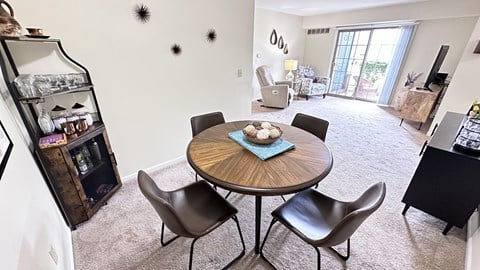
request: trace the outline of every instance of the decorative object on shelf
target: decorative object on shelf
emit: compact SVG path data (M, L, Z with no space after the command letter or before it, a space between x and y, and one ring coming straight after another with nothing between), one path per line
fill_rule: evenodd
M272 125L268 122L253 122L242 129L245 136L248 140L256 144L260 144L265 145L271 144L281 137L283 131L279 127Z
M42 149L48 148L50 147L59 146L67 144L67 139L66 134L63 133L59 134L54 134L39 138L39 147Z
M21 97L29 98L34 97L39 95L39 94L34 86L34 76L30 74L21 74L14 79L14 85L15 85L18 92Z
M55 130L55 126L49 114L46 113L45 110L42 109L42 110L38 118L38 123L40 128L43 133L43 134L48 135L52 134Z
M407 79L404 85L406 87L410 89L411 88L414 86L414 82L424 73L420 72L420 73L411 72L407 74Z
M81 133L87 131L89 128L89 126L86 119L80 119L76 121L75 122L75 128L77 132Z
M14 11L12 7L5 1L0 1L0 35L2 36L13 37L17 37L21 36L22 32L22 28L18 22L14 18ZM8 10L8 12L2 7L6 6Z
M11 153L13 146L13 144L3 125L3 124L0 120L0 173L0 177L1 177L5 169L6 165Z
M175 44L171 46L171 50L174 55L180 55L182 51L182 49L180 45L179 44Z
M64 130L63 129L62 125L67 122L66 115L67 117L67 111L64 107L57 105L50 111L50 115L54 124L55 128L60 131Z
M480 155L480 119L468 118L455 140L454 147L457 150L467 154L474 155Z
M291 81L293 81L295 76L294 75L292 71L297 70L298 65L298 61L296 60L285 60L284 63L284 69L288 72L286 76L286 80Z
M276 31L277 30L273 29L270 36L270 44L272 45L276 45L278 40Z
M216 30L214 29L210 29L207 31L206 38L207 36L207 41L210 42L214 42L216 40L217 36Z
M77 103L75 103L72 107L72 113L78 116L80 121L81 120L84 119L88 125L89 126L91 126L93 124L93 120L92 116L89 111L87 107L86 108L83 104Z
M464 123L460 131L455 140L454 144L454 148L458 150L467 154L480 155L480 102L475 100L467 113L467 118Z
M149 9L146 5L142 4L137 4L134 9L134 12L136 16L137 20L138 20L143 23L147 23L149 20L151 16L150 10Z
M284 41L282 36L281 35L278 41L278 47L279 49L283 49L284 47Z
M285 44L283 51L284 54L288 54L289 50L288 52L288 44Z
M92 155L95 161L101 161L102 158L99 146L95 139L92 139L92 141L90 145L89 143L89 148L90 152Z
M62 128L65 134L69 137L74 138L78 136L76 133L75 124L75 122L69 121L68 121L63 124L62 123Z
M30 34L25 36L32 38L41 38L46 39L44 38L48 38L51 36L45 36L42 28L26 28L26 29L29 33Z

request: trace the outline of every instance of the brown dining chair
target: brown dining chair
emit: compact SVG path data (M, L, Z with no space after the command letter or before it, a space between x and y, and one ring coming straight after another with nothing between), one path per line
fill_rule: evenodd
M357 200L349 202L340 201L323 194L314 189L307 189L297 194L272 212L272 220L264 239L260 251L261 256L276 270L275 266L263 255L263 249L268 236L273 225L278 221L308 244L314 247L317 253L317 269L321 269L321 256L318 247L327 247L333 251L345 261L350 257L350 238L360 225L374 212L378 209L384 200L386 192L386 186L384 182L380 182L373 185L364 192ZM331 247L347 241L347 255L343 255Z
M195 116L191 117L190 121L191 123L192 137L195 137L196 135L204 130L214 126L217 125L225 123L225 120L223 115L222 112L211 112L213 113L209 113ZM198 180L198 174L199 173L195 172L195 178L197 182Z
M236 215L238 211L227 201L212 188L209 184L202 180L173 191L164 191L160 189L146 172L140 170L138 173L138 184L141 191L154 208L162 220L161 239L162 246L168 245L180 236L189 238L193 238L190 250L189 261L189 269L192 269L193 252L195 242L201 237L208 234L231 218L236 223L243 249L241 253L229 263L223 269L230 267L233 263L241 258L245 253L245 246L241 230ZM177 235L164 243L164 226Z
M327 132L329 126L329 122L323 119L301 113L297 113L292 121L291 126L294 126L313 134L324 142L325 142ZM316 183L315 188L319 187ZM282 198L285 202L285 199L282 195Z
M329 122L323 119L301 113L297 113L294 118L290 126L294 126L304 130L311 133L319 138L323 141L325 141L326 136L329 125Z

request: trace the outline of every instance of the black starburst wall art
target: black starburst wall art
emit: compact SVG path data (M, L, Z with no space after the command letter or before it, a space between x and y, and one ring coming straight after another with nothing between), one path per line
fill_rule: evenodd
M151 14L149 9L146 5L142 4L137 4L134 9L134 14L135 12L136 19L143 23L147 23L149 20L151 16Z
M216 30L214 29L210 29L207 31L206 38L207 36L207 41L210 42L214 42L216 40L217 36Z
M174 55L180 55L182 51L182 49L180 45L179 44L175 44L171 46L171 50Z

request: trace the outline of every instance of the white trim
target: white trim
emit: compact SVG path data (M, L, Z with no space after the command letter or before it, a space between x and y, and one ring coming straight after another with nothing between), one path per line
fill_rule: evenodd
M149 173L153 171L154 171L163 169L172 165L174 165L182 162L185 161L186 157L185 156L181 156L156 165L155 165L149 168L143 169L141 169ZM137 173L135 173L122 177L122 182L127 182L136 179L137 175Z
M354 24L350 25L340 25L336 26L337 29L342 30L348 30L363 29L384 28L388 28L405 26L410 25L418 25L419 23L415 21L391 21L393 22L375 23Z

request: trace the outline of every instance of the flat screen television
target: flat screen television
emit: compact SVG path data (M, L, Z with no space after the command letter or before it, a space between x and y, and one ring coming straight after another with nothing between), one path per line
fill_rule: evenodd
M443 82L446 78L447 73L440 73L438 72L444 60L449 49L449 45L441 45L440 49L437 55L429 74L425 82L423 89L427 90L432 91L429 87L431 83L443 83Z

